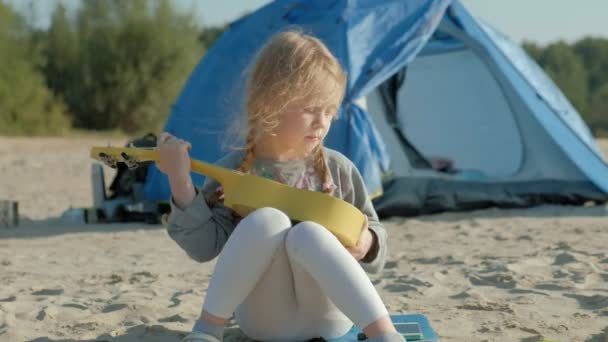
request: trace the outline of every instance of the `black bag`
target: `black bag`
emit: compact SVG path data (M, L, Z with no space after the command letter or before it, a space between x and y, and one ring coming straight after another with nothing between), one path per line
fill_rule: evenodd
M133 185L136 183L145 183L148 170L148 168L152 162L140 164L139 167L130 170L125 163L119 162L117 165L117 172L109 188L111 200L117 197L134 196ZM152 133L149 133L140 138L134 139L128 142L126 147L147 147L149 148L156 147L157 143L157 139L156 135Z

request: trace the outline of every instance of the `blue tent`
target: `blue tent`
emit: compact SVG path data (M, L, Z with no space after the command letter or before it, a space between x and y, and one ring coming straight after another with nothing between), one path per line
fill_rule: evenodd
M229 151L223 147L227 128L242 109L245 70L260 47L275 33L295 26L321 39L339 60L348 74L347 91L338 121L333 124L325 145L344 153L358 166L371 194L386 193L376 205L394 214L411 202L403 201L404 191L418 192L418 207L429 206L428 197L448 199L474 189L474 201L510 197L514 193L525 196L538 195L540 200L550 197L559 202L576 203L591 199L601 201L606 199L608 191L608 167L603 160L592 136L580 116L559 90L521 48L497 31L472 16L460 2L449 0L378 1L277 0L233 23L211 48L192 74L170 113L166 130L193 143L192 158L213 162ZM146 199L166 200L170 193L167 178L154 168L150 168L145 189ZM447 157L456 165L453 170L436 170L428 161L434 156ZM430 206L447 206L441 199ZM203 178L195 175L195 183L202 184ZM524 204L518 196L515 205ZM420 195L422 183L425 195Z

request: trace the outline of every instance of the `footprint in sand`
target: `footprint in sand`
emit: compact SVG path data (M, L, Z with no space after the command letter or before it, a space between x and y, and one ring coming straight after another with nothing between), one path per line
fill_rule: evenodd
M492 275L482 276L478 274L474 274L468 277L472 285L479 286L491 286L499 288L508 289L514 288L517 284L515 280L511 274L505 273L497 273Z
M454 299L462 299L471 298L471 296L468 292L468 290L467 290L454 295L450 295L449 298Z
M112 304L108 305L101 310L102 313L107 313L116 311L121 310L128 307L128 305L127 304L119 303L114 303L116 304Z
M556 246L549 249L556 250L571 250L572 248L568 243L564 241L559 241Z
M559 266L571 263L578 262L577 258L572 254L567 252L563 252L565 253L561 253L556 256L553 265L559 265Z
M388 269L392 269L397 268L398 264L398 262L396 261L389 261L385 263L385 267L384 268L388 270Z
M489 255L482 255L479 257L481 261L479 265L484 267L480 271L484 273L499 272L504 272L508 270L504 263L508 263L510 259L508 258L501 258Z
M36 317L37 320L42 321L46 319L55 319L59 313L59 311L54 307L44 307L43 309L39 311Z
M384 285L384 290L394 293L404 292L417 291L418 289L416 287L404 284L389 284L385 286Z
M193 294L193 290L190 290L186 291L179 291L173 294L170 300L173 303L167 307L171 308L174 307L175 307L181 304L181 300L179 298L180 296L188 294Z
M409 284L414 286L423 287L430 287L434 286L431 283L424 281L421 280L411 276L401 276L396 279L396 282L404 284Z
M561 291L572 290L572 286L566 285L561 285L551 282L547 283L543 283L535 285L534 289L553 291Z
M97 273L99 274L94 274L87 277L78 281L85 286L102 284L107 285L112 285L124 282L126 278L126 274L122 273L115 273L107 274Z
M12 302L16 300L16 296L12 295L4 298L0 298L0 302Z
M507 292L514 294L520 294L524 295L533 294L545 296L549 296L549 294L540 291L536 291L528 289L523 289L513 288L515 289L511 289ZM533 303L533 299L529 296L524 296L526 297L520 297L520 300L518 300L518 303L522 304L526 304Z
M57 288L53 289L42 289L31 293L32 295L43 296L55 296L60 295L64 293L64 289L62 288Z
M181 316L182 315L176 314L175 315L158 319L158 322L162 323L166 323L175 322L184 323L188 322L188 319Z
M526 276L526 278L534 283L540 282L544 282L550 280L554 278L553 273L553 267L549 264L551 264L551 258L547 258L539 257L537 258L531 257L512 263L508 264L506 268L510 271L517 275L522 276Z
M601 310L608 309L608 296L600 295L594 295L590 296L573 294L563 294L563 296L570 298L576 299L578 301L579 305L582 309L591 310Z
M470 221L469 219L469 225L472 227L480 227L483 225L480 222L475 219L471 219Z
M508 313L514 313L514 311L510 305L505 303L499 303L481 300L470 300L464 304L456 307L463 310L483 311L496 311Z
M62 307L72 308L81 309L79 310L84 310L88 309L88 307L84 305L76 303L65 303L67 304L62 304Z
M531 241L533 240L532 236L528 235L521 235L516 238L517 241Z
M567 270L559 269L554 271L553 270L552 276L553 274L553 278L563 278L569 276L570 274Z
M452 256L436 256L438 257L426 258L417 258L410 261L412 262L427 265L457 265L464 264L464 262L459 260L454 260L456 259Z
M140 283L149 284L154 282L158 279L158 275L152 273L147 271L145 271L141 272L133 273L128 281L132 284L136 283Z
M418 291L420 287L429 288L433 286L431 283L423 281L413 277L409 276L399 276L389 284L385 285L384 289L390 292L396 293L397 292L401 292Z

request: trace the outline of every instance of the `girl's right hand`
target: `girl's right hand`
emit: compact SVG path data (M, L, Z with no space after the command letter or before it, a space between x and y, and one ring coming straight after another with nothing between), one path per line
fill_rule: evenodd
M166 132L160 134L157 144L157 149L160 155L160 160L156 164L160 171L166 174L169 178L176 179L190 179L191 161L189 156L189 152L191 149L191 144L185 140L177 138Z

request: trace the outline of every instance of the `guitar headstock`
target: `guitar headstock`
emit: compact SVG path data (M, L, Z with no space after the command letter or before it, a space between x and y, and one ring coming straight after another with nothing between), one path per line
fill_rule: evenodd
M106 165L112 168L117 168L121 163L130 169L136 168L142 165L158 160L158 153L155 148L147 148L129 147L125 148L109 147L92 147L90 154L92 158L102 162Z

